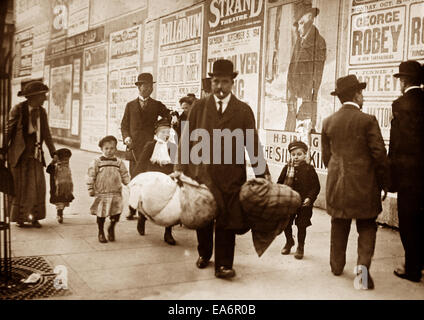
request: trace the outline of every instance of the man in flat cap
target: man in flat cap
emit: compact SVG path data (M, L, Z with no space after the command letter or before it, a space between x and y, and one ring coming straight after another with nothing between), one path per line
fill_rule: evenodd
M43 167L46 165L44 155L42 149L43 142L45 142L52 158L58 158L55 155L55 147L51 135L46 112L42 106L46 98L46 93L50 90L42 81L34 80L22 85L22 89L17 96L24 96L26 100L14 106L10 111L6 129L6 135L8 158L8 162L12 172L15 190L15 194L12 200L11 211L10 213L12 222L17 222L18 227L25 227L25 222L31 222L32 226L37 228L41 228L39 221L46 217L45 197L46 189L46 185Z
M400 237L405 251L405 266L394 271L395 276L415 282L419 282L422 276L421 272L424 267L424 149L424 93L420 86L423 82L423 75L422 66L416 61L410 60L400 64L398 73L393 76L399 78L402 96L395 100L392 105L393 118L391 123L389 153L390 168L392 184L389 191L397 192L397 201Z
M386 196L388 185L388 164L385 146L376 117L362 112L363 99L362 90L366 87L366 83L360 83L354 74L337 79L336 90L330 94L337 96L343 105L338 111L324 120L322 132L322 147L323 161L328 170L326 189L327 212L331 215L331 239L330 260L331 270L335 276L342 274L346 260L346 250L352 219L356 219L356 227L359 235L357 265L355 269L357 276L354 283L355 288L368 289L374 289L374 283L369 271L375 247L377 227L376 218L382 210L381 197L381 190L384 190L383 201Z
M286 131L295 131L297 122L302 121L308 121L310 130L315 131L317 116L317 97L322 79L324 65L326 58L326 44L325 40L320 34L318 30L313 23L315 18L319 13L319 9L312 6L311 0L304 0L294 7L296 13L294 26L297 30L297 39L293 51L288 71L287 82L288 113L285 128ZM298 102L301 103L298 107Z
M139 91L139 96L135 99L127 103L121 123L121 130L123 141L131 151L130 163L129 168L131 178L133 178L140 172L136 172L137 162L144 147L147 142L153 140L154 135L155 125L158 119L158 116L170 118L170 110L161 102L150 97L153 90L154 83L152 74L148 73L141 73L135 83ZM135 215L135 210L130 208L130 213L127 219L132 220ZM144 235L144 221L143 217L143 225L140 225L140 229Z
M198 248L199 257L196 263L198 268L206 268L213 252L213 237L215 224L215 276L219 278L231 278L235 276L233 265L236 234L243 234L249 230L239 199L239 192L247 177L246 171L245 150L247 149L254 172L257 177L264 177L267 173L267 168L259 142L254 115L251 108L245 103L237 99L232 92L234 80L238 73L233 70L233 63L228 60L216 60L213 66L213 71L208 74L212 77L211 84L211 94L195 102L188 116L188 124L184 126L180 143L179 163L175 167L175 171L180 171L202 184L208 186L217 203L217 210L216 225L213 221L205 227L197 230ZM210 153L203 150L200 163L191 157L187 162L183 163L185 157L191 156L198 147L200 139L203 146L206 142L210 147ZM207 139L204 134L198 141L189 141L199 129L208 133ZM234 138L233 133L242 131L241 144L239 137ZM188 154L184 154L184 142L189 145ZM223 134L216 139L216 129ZM230 141L229 146L223 142L224 138ZM247 138L247 132L250 132L251 141ZM237 164L236 159L242 160ZM229 164L227 158L231 159Z

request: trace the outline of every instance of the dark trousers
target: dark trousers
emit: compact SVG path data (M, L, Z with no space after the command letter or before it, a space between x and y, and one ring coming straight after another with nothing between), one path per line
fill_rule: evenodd
M331 270L336 273L342 273L346 260L346 250L352 219L347 219L331 218L331 237L330 260ZM358 250L357 265L365 265L369 270L374 252L376 240L376 235L377 229L376 218L370 219L356 219L356 226L358 234L359 234L357 252Z
M221 265L227 268L232 268L233 264L235 247L235 233L231 230L223 229L215 226L215 267L216 271ZM205 227L200 229L196 230L198 242L198 251L199 255L208 260L211 258L213 250L213 244L214 222L212 222Z
M414 190L400 190L398 193L397 203L398 203L399 231L401 239L405 252L405 269L406 273L412 276L420 278L421 276L421 271L424 266L424 205L423 192L418 190Z

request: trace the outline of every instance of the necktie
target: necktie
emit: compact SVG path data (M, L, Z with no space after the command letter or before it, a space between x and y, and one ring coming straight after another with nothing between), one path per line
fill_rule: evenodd
M223 111L222 110L223 102L222 101L218 101L219 107L218 112L220 117L221 116L222 116Z
M35 109L32 109L30 114L32 126L35 128L33 129L37 129L37 119L39 115L39 109L37 108L33 108Z

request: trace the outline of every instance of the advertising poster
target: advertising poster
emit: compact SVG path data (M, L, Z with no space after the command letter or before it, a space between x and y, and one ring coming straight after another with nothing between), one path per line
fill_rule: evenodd
M31 73L33 78L42 78L44 75L44 66L45 52L45 48L41 48L33 50L32 55L32 71Z
M178 105L178 100L189 93L193 93L199 98L201 91L202 42L203 22L203 5L185 10L173 15L160 19L159 48L159 53L156 92L156 96L160 100L169 108L175 109Z
M89 22L89 6L90 0L70 0L68 6L69 10L68 27L67 36L71 36L88 30Z
M68 20L69 16L68 5L69 4L67 0L50 0L51 9L50 7L51 13L51 39L56 38L66 36L67 31L68 27Z
M72 119L71 134L74 135L78 135L79 133L79 117L80 101L78 100L73 100L72 103Z
M151 21L145 24L144 38L143 47L143 61L144 63L153 62L154 58L155 41L155 37L156 21Z
M264 15L264 0L251 0L248 7L245 2L230 18L222 14L220 9L219 2L215 0L208 1L207 12L207 17L209 30L207 56L207 72L212 72L213 63L217 60L223 58L233 61L234 69L239 73L234 82L233 92L237 98L247 103L251 107L256 119L258 115L259 87L259 79L261 68L260 58L261 54L262 32L262 23ZM244 21L240 29L240 21Z
M49 108L49 125L53 128L57 128L70 129L71 119L71 111L72 67L72 63L67 65L61 66L51 68L50 79Z
M392 76L398 72L400 62L410 59L422 61L424 57L424 1L420 0L384 1L369 1L365 3L353 0L351 4L350 39L349 37L350 47L348 59L349 69L349 74L355 74L359 80L367 83L367 88L363 91L364 99L363 112L374 115L378 121L383 138L388 145L390 137L390 128L392 116L391 105L394 100L401 95L400 80Z
M334 88L336 72L338 25L339 1L335 0L317 0L315 1L301 1L283 4L269 4L267 12L267 18L265 46L265 66L263 98L264 112L264 128L268 130L279 130L306 134L322 131L322 120L334 112L334 98L329 94Z
M32 66L33 42L33 29L31 28L20 32L15 35L15 53L16 53L14 61L14 78L21 77L27 77L31 76Z
M108 134L114 135L118 140L118 150L125 150L122 140L120 126L126 104L130 101L135 99L138 95L138 91L135 84L140 66L141 27L142 26L137 26L116 32L110 34L109 47L109 89L107 128Z
M103 45L95 47L84 49L84 67L83 74L82 97L81 149L92 151L98 151L98 143L102 137L106 136L107 116L107 87L107 46Z
M79 94L80 92L80 83L81 65L81 59L74 59L73 64L73 70L74 74L73 77L73 93L75 94Z

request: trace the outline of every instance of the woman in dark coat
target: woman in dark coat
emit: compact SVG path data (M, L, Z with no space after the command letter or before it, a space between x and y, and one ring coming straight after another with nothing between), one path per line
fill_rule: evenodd
M174 160L176 156L176 150L177 146L169 141L171 124L170 123L169 118L163 118L156 122L155 136L154 140L146 143L142 151L136 170L137 173L150 172L150 171L161 172L165 174L169 174L173 172ZM164 237L165 242L171 245L175 245L176 242L172 235L172 227L166 227ZM137 227L138 232L143 236L145 233L145 224L146 218L140 212ZM170 150L170 155L168 150Z
M13 177L15 189L15 196L13 197L11 209L11 222L17 222L18 227L23 227L25 222L31 222L33 227L41 228L39 220L44 219L46 215L45 199L46 187L44 172L43 167L46 165L42 149L43 142L45 142L49 150L51 157L54 158L55 147L52 140L48 123L46 112L42 106L49 88L40 81L32 81L24 86L23 90L18 93L18 96L24 96L28 99L11 108L6 130L8 150L8 159Z

